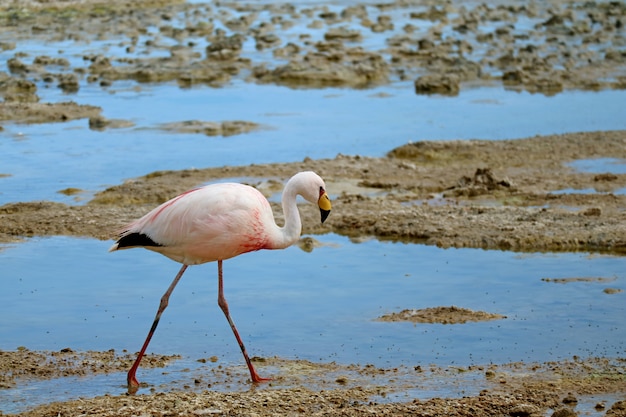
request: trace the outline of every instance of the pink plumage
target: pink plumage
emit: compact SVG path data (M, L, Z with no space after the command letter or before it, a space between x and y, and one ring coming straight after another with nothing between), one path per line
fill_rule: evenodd
M225 260L246 252L266 248L270 249L274 246L270 240L277 232L270 204L259 191L252 187L234 183L222 183L191 190L159 206L141 218L126 227L114 249L123 249L124 239L135 234L144 235L157 244L153 246L141 245L149 249L160 253L178 262L189 265L193 265L220 260Z
M300 195L320 208L322 223L329 214L331 206L323 180L315 173L309 171L296 174L287 183L283 192L282 201L285 223L282 227L276 225L271 207L266 198L255 188L237 183L218 183L188 191L160 205L142 217L123 228L116 242L109 251L141 247L160 253L183 265L170 286L163 296L152 327L136 360L128 374L129 391L135 392L139 386L135 374L163 311L167 306L170 295L188 266L214 261L218 261L218 303L230 324L248 366L253 383L263 381L258 375L249 359L242 341L230 316L227 303L223 294L222 261L244 253L264 249L281 249L289 246L299 239L302 227L295 196Z

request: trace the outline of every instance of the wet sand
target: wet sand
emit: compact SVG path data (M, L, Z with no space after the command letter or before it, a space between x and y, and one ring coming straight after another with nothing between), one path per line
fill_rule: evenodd
M603 358L574 359L542 364L513 363L509 364L443 368L432 365L394 368L379 368L369 365L345 365L273 358L254 358L257 368L263 370L266 366L278 371L271 382L248 385L248 389L236 390L210 389L214 386L245 385L246 371L242 366L235 369L215 367L198 377L190 373L183 389L162 391L152 388L149 393L134 395L110 395L42 405L19 414L23 416L68 416L91 415L105 416L170 415L341 415L345 416L422 415L478 416L485 415L535 416L548 415L577 415L574 411L579 402L608 416L623 416L626 411L626 401L620 401L626 389L626 382L623 377L626 366L624 359L611 360ZM75 352L68 348L58 352L33 352L23 348L15 352L3 352L0 356L0 370L4 387L37 379L77 375L86 376L123 370L132 360L132 355L109 352ZM406 398L405 390L426 390L433 386L463 386L462 391L480 393L450 398ZM177 357L148 355L145 367L164 367ZM601 394L614 400L597 400L589 405L589 398Z
M339 14L315 7L221 5L244 15L236 20L228 11L220 16L229 28L254 39L258 48L287 61L281 63L255 62L241 54L241 37L224 35L209 24L213 11L210 7L161 2L30 2L20 8L0 5L0 26L16 39L107 38L113 28L128 38L123 44L129 53L139 48L168 50L170 58L122 58L104 54L85 56L85 67L73 68L57 57L27 57L17 51L8 64L9 73L0 72L0 121L36 123L87 118L93 130L128 126L129 121L104 119L97 107L72 103L39 103L35 81L70 93L80 88L79 79L105 87L123 78L140 82L177 82L183 87L198 83L220 86L239 76L249 81L312 88L331 86L358 88L411 79L417 94L457 94L460 89L489 85L554 95L565 89L593 90L626 87L624 52L615 45L624 45L625 6L621 3L557 2L548 6L504 1L492 7L471 3L466 6L419 4L404 27L405 35L390 38L384 51L367 51L359 47L360 31L384 33L395 23L385 15L408 6L401 2L377 6L383 15L373 20L362 6L347 7ZM521 251L585 251L624 254L626 247L626 194L626 174L578 172L568 164L581 159L609 158L626 159L626 131L601 131L496 141L419 142L392 149L382 158L338 154L334 159L297 161L290 163L153 172L97 193L91 201L78 206L43 201L6 204L0 208L0 242L14 242L33 236L64 235L111 239L117 228L182 191L219 178L245 178L269 197L281 191L284 181L297 171L312 169L324 177L334 202L332 215L322 227L312 206L301 206L305 233L313 235L332 232L356 239L374 238L451 247L472 247ZM324 364L257 357L257 367L272 366L281 370L274 381L243 392L217 392L210 389L214 377L224 381L246 379L240 368L188 383L206 388L90 398L44 405L19 415L248 415L504 415L517 416L574 415L579 396L610 393L614 401L595 404L597 413L626 416L624 358L590 358L540 364L504 364L455 369L380 369L365 365ZM34 352L24 348L0 354L0 390L39 379L124 371L135 355L125 352ZM397 399L389 395L427 380L450 380L465 372L475 372L485 387L479 394L455 398ZM244 121L191 121L162 129L192 129L199 134L235 134L258 127ZM323 41L313 43L307 35L286 46L279 46L280 32L302 21L325 32ZM184 40L191 36L205 36L211 43L200 56ZM429 320L461 321L464 309L442 308L447 317L432 316ZM360 29L326 30L326 24L357 19ZM539 21L522 34L508 24L522 17ZM160 27L160 33L140 45L136 41L148 24ZM141 366L165 366L176 357L153 356ZM433 26L426 36L412 37L418 23L429 20ZM179 12L190 17L182 30L167 23ZM276 17L267 23L254 20L258 10L270 11ZM440 34L448 29L467 36L454 42ZM180 40L176 47L163 45L163 37ZM416 314L409 312L394 319L411 320ZM493 33L480 28L486 24L498 27ZM591 190L595 192L563 193L559 190ZM14 49L10 42L1 43L2 50ZM70 195L81 190L58 190Z
M296 171L314 169L324 176L333 199L333 213L323 226L317 226L319 214L308 205L302 205L304 232L311 235L332 232L358 239L372 237L437 245L526 251L549 250L623 253L626 246L626 195L610 193L626 186L626 174L581 174L566 164L578 158L626 157L626 132L596 132L504 141L421 142L392 150L386 158L339 156L331 160L308 160L294 163L214 168L189 171L155 172L100 192L88 204L75 206L48 202L14 203L0 207L0 235L4 242L21 240L29 236L52 235L86 236L109 240L118 227L185 189L219 178L244 177L268 196L281 192L283 181ZM614 394L617 400L626 390L624 358L575 359L571 362L485 366L478 370L482 381L498 381L475 396L404 401L375 400L383 393L402 392L404 377L418 385L424 374L401 370L403 378L396 378L394 371L354 365L350 379L342 376L344 366L336 364L306 364L317 373L314 378L289 372L298 362L275 360L282 366L278 381L246 392L223 392L188 390L90 398L42 406L20 415L29 416L68 415L227 415L245 413L264 415L285 414L336 415L544 415L549 410L570 410L577 404L569 397L590 394ZM133 354L111 364L111 352L78 354L99 357L97 370L80 360L67 362L50 361L46 352L3 352L2 375L19 375L10 385L41 377L119 371L128 367ZM442 323L467 321L465 309L439 308L445 315L430 315L424 320ZM595 406L608 415L626 415L626 401ZM566 188L595 188L598 192L586 194L555 194L551 191ZM384 382L370 383L370 373L392 375ZM447 370L437 370L427 378L453 378ZM226 372L220 378L246 379L239 371ZM477 320L494 319L488 312L477 312ZM414 314L399 313L394 319L413 320ZM313 244L308 237L301 244ZM618 289L610 296L621 296ZM263 369L265 359L258 366Z
M387 157L379 158L340 155L332 159L276 164L154 172L99 192L87 204L75 206L51 202L12 203L0 207L0 241L11 242L28 236L65 235L112 239L114 231L168 199L200 184L224 178L245 178L269 197L281 190L284 182L297 171L314 170L324 178L333 199L333 216L323 225L319 225L314 208L303 204L300 208L304 219L304 234L315 234L332 232L358 239L366 237L437 245L441 247L468 247L522 251L582 251L623 253L626 249L626 195L612 193L626 187L626 174L578 172L568 164L581 159L608 158L626 159L626 131L581 133L497 141L420 142L406 145L390 151ZM565 189L582 190L594 189L593 193L557 193ZM279 223L281 207L274 202L274 209Z

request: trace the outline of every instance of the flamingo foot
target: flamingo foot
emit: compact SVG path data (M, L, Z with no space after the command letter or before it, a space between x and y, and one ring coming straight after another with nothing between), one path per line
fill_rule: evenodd
M128 393L132 395L136 393L138 390L140 386L140 384L137 380L133 372L132 376L129 372L127 379L127 381Z
M252 382L255 383L260 383L272 381L272 378L267 378L259 377L258 375L254 375L256 376L252 377Z
M251 380L254 383L260 383L267 382L273 380L270 378L264 378L259 376L254 368L250 370Z
M252 378L252 380L253 383L262 383L272 381L272 378L267 378L259 377L258 375Z

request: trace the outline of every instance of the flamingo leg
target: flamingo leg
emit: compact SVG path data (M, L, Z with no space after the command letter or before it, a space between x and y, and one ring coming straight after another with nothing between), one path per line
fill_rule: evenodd
M230 316L228 304L224 296L223 285L222 260L218 260L218 304L222 310L228 321L239 345L247 365L249 369L252 382L257 383L271 380L268 378L263 378L258 375L247 353L246 349L233 321Z
M128 390L129 393L134 394L139 389L139 383L136 378L136 372L159 322L161 315L168 305L169 299L170 296L188 266L189 265L183 265L165 293L160 300L160 304L151 328L143 345L135 361L129 371L127 376Z

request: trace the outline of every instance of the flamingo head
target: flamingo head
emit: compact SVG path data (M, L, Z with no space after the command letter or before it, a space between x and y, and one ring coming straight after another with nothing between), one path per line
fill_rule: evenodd
M298 185L298 193L304 197L308 201L312 203L317 203L320 210L322 224L326 220L331 210L331 202L326 190L324 182L320 176L311 171L297 173L290 181L295 181Z

